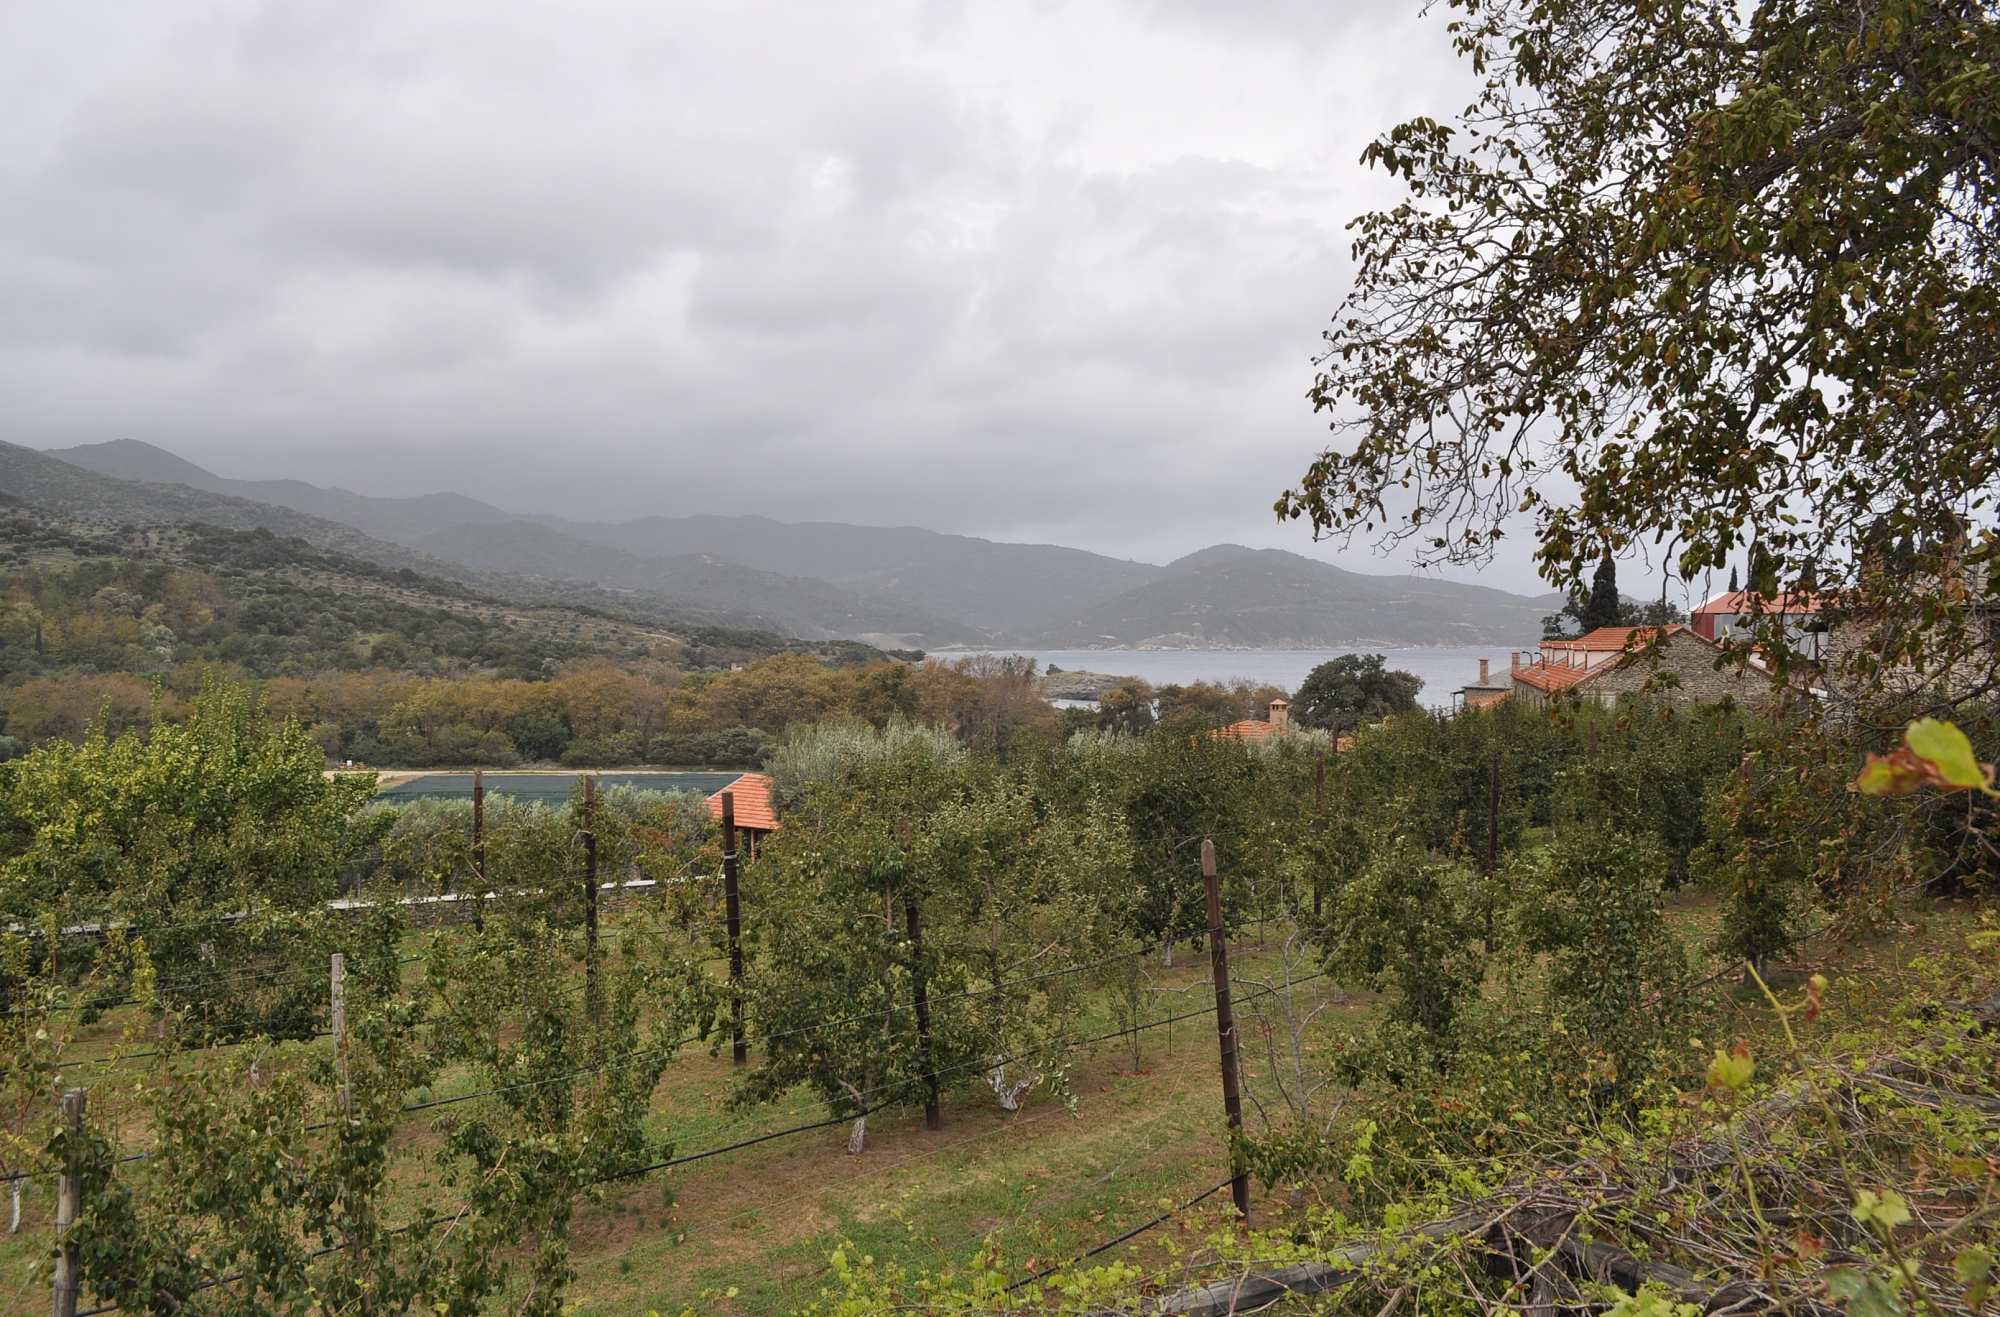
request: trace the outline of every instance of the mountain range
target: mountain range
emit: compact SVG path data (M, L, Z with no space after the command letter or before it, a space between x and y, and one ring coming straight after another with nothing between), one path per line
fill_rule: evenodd
M809 639L852 638L887 647L1162 648L1348 648L1530 643L1561 600L1421 577L1363 575L1284 551L1217 545L1160 567L1052 545L1010 544L910 527L878 528L826 522L786 523L755 516L646 517L616 524L511 512L457 493L386 499L289 480L249 481L221 477L152 444L121 440L44 452L0 443L0 492L76 516L137 524L199 522L240 530L260 528L392 567L454 579L494 594L610 603L672 621L762 629Z

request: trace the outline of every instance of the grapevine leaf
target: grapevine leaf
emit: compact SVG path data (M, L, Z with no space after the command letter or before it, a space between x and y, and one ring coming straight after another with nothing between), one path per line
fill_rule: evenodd
M1879 1278L1851 1267L1835 1267L1826 1272L1825 1281L1832 1294L1847 1304L1848 1317L1901 1317L1902 1307L1894 1291Z
M1906 731L1905 742L1910 752L1935 765L1938 776L1951 788L1988 790L1992 772L1991 767L1978 762L1967 737L1955 724L1945 721L1927 718L1912 723Z
M1749 1083L1754 1073L1754 1062L1747 1048L1740 1045L1731 1053L1726 1053L1718 1049L1708 1069L1707 1078L1711 1085L1733 1091L1741 1089Z

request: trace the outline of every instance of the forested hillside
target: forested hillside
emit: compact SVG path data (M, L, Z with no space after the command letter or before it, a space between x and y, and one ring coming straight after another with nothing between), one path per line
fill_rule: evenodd
M156 698L170 717L213 675L253 682L275 703L307 719L329 755L391 765L549 760L594 763L754 763L789 713L856 704L828 691L843 666L888 666L888 655L856 643L789 641L775 634L697 627L668 631L652 619L628 612L496 598L453 582L316 548L300 540L194 524L140 529L76 521L17 506L0 525L0 695L14 751L49 737L79 739L91 719L103 717L111 734L153 723ZM695 699L723 670L776 656L793 655L793 667L728 676L723 691L748 682L785 684L791 699ZM677 699L684 714L674 723L663 711Z

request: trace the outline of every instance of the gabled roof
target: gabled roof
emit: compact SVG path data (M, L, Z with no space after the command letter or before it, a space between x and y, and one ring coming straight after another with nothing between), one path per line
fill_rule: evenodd
M1549 694L1570 688L1609 669L1610 665L1601 665L1594 668L1540 662L1512 671L1512 679Z
M774 779L764 774L748 773L740 777L728 787L708 797L709 811L713 819L720 821L722 814L722 796L725 790L733 795L733 810L735 825L740 828L768 832L780 828L771 797Z
M1616 652L1650 643L1656 632L1669 635L1682 628L1675 624L1662 629L1650 627L1598 627L1577 638L1546 640L1542 642L1542 648L1591 652Z
M1694 615L1739 615L1753 612L1753 601L1763 599L1763 611L1767 614L1793 614L1816 613L1823 607L1827 599L1825 593L1803 592L1783 592L1775 596L1765 597L1753 591L1740 590L1720 594L1693 610Z
M1215 730L1214 735L1221 738L1255 741L1259 741L1283 734L1282 730L1271 722L1254 719L1245 719Z

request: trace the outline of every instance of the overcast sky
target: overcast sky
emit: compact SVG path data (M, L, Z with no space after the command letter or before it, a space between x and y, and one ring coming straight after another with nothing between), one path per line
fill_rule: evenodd
M1346 221L1391 193L1356 161L1369 138L1410 114L1451 115L1468 94L1442 29L1417 0L1184 0L639 3L635 0L285 0L273 3L6 2L0 28L0 438L43 448L123 437L151 440L230 477L295 477L382 495L457 489L515 509L611 519L702 511L889 524L1061 543L1157 561L1224 539L1290 548L1378 572L1394 563L1321 545L1269 513L1324 434L1304 399L1313 351L1348 279ZM1522 546L1482 579L1534 590Z

